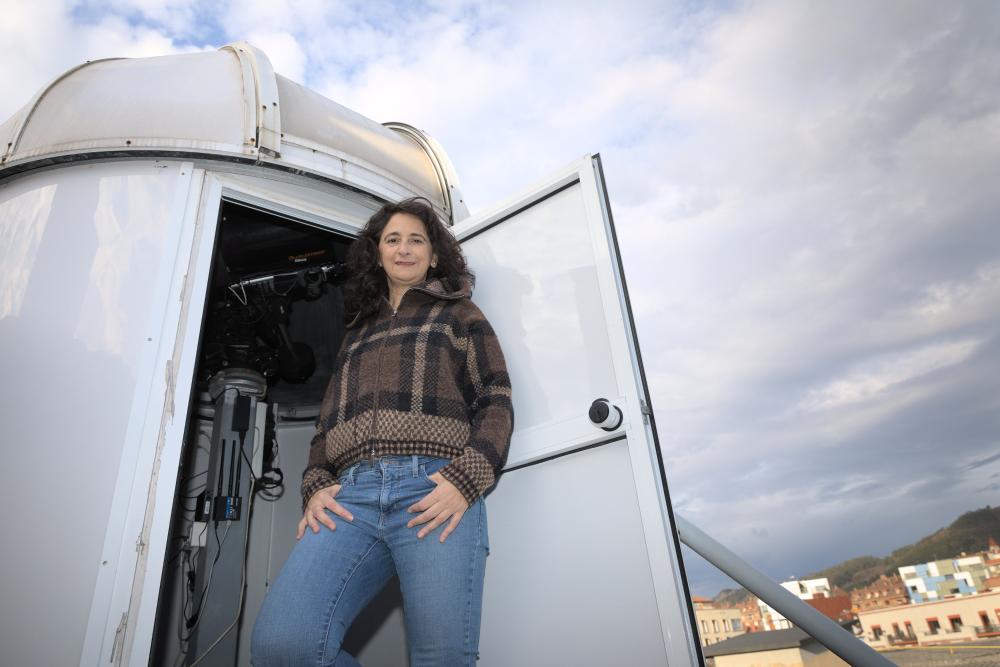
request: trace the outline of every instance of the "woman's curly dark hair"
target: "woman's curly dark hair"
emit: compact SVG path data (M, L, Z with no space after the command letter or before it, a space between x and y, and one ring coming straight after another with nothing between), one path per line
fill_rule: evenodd
M368 221L349 249L347 261L349 273L352 277L347 286L347 311L350 317L357 316L360 321L378 313L381 299L388 296L388 284L384 270L379 265L379 243L381 236L391 217L397 213L405 213L414 216L423 222L431 245L432 254L437 254L436 266L429 269L427 279L439 279L447 290L456 291L473 278L459 244L437 215L429 202L425 198L415 197L398 202L385 204Z

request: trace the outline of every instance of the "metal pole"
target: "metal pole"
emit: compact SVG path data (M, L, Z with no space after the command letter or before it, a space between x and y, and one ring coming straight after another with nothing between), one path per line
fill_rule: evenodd
M851 665L857 667L893 667L893 663L834 622L752 567L728 549L679 515L674 514L675 524L681 541L732 578Z

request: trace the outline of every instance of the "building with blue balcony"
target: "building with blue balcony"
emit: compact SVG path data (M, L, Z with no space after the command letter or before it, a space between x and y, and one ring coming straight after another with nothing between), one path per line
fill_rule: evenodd
M982 556L973 556L941 560L898 568L899 573L904 582L911 602L918 603L974 594L986 590L985 581L987 577L987 568Z

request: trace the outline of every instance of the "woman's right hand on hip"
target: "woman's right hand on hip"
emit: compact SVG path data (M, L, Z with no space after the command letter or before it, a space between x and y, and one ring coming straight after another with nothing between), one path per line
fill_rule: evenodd
M306 506L303 517L298 524L297 539L301 539L305 533L307 525L314 533L318 533L320 529L319 524L323 524L331 530L336 530L336 525L326 510L328 510L348 521L353 521L353 515L334 499L341 489L340 483L321 489L314 493L309 500Z

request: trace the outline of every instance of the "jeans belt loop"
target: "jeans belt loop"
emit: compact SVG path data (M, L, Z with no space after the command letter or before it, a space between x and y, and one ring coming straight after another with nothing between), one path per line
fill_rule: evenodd
M354 481L354 473L356 469L357 465L351 465L347 471L347 476L349 484L353 485Z
M412 473L415 478L419 476L419 458L417 454L411 455L412 467Z

